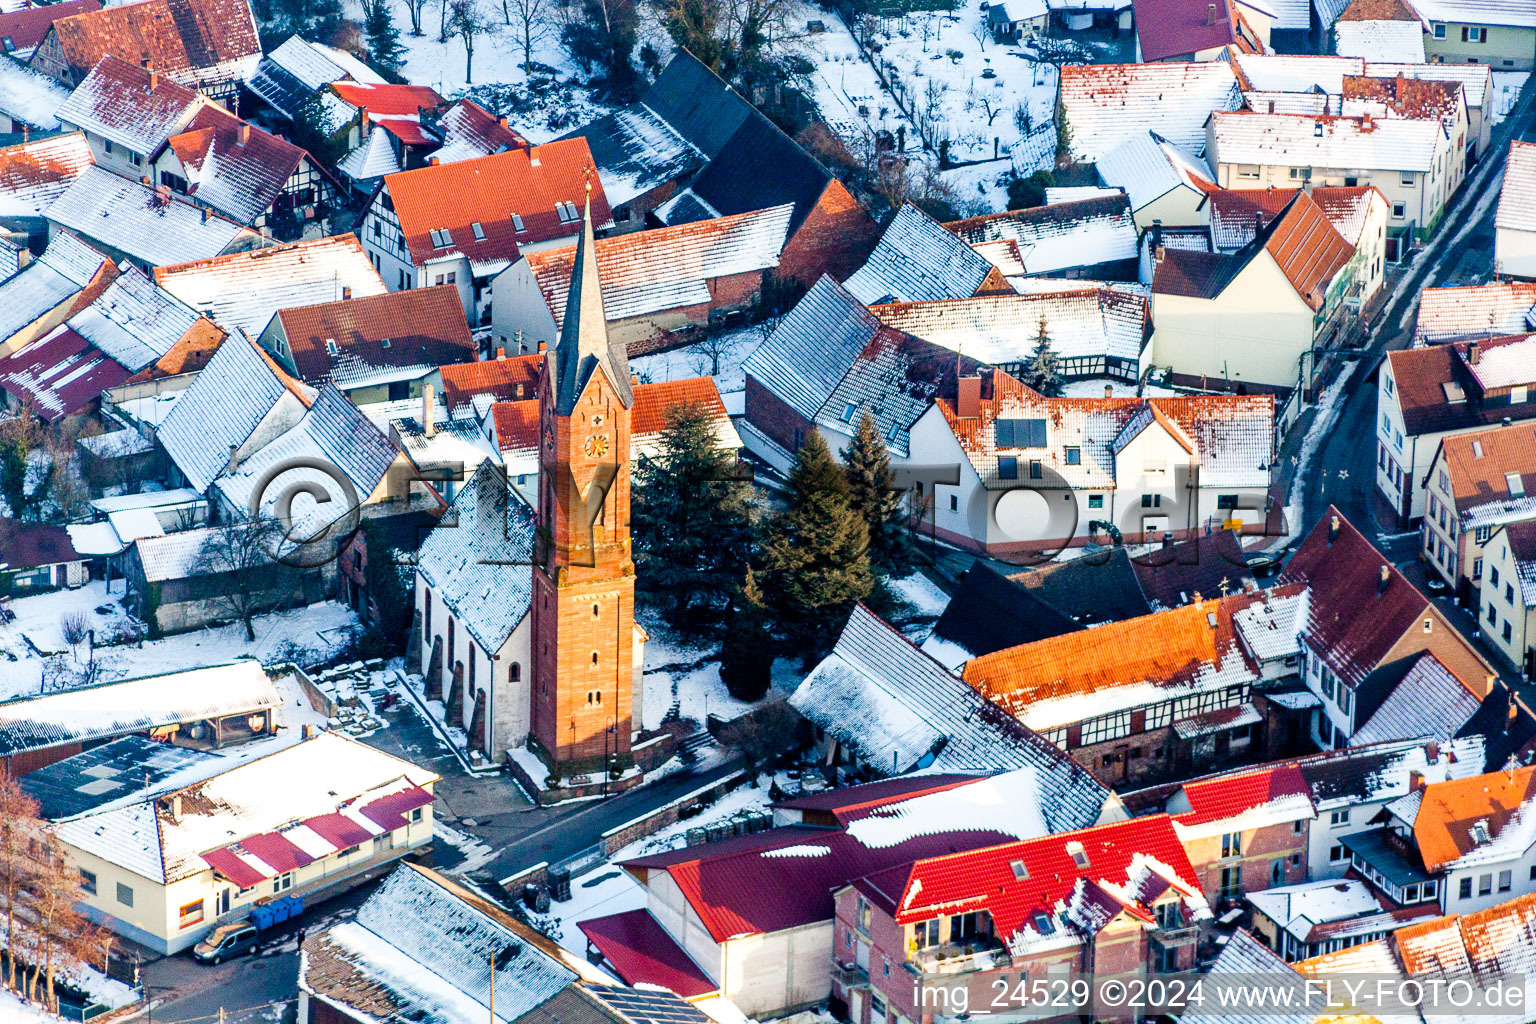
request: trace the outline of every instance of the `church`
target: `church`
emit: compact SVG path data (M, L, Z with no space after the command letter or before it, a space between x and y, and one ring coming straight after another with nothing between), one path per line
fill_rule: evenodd
M645 634L634 618L635 570L630 547L631 422L636 397L625 348L609 339L592 226L587 216L578 242L563 324L555 349L543 360L538 379L538 476L533 507L510 484L503 468L488 461L462 489L440 523L425 538L418 553L415 598L421 665L429 698L444 700L449 724L463 729L468 747L494 763L526 744L560 777L626 770L634 763L632 748L644 729L641 700Z

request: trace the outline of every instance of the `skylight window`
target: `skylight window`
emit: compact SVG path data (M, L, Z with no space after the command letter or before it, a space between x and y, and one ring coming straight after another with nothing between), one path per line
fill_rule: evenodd
M516 233L524 233L526 230L523 220L519 214L514 212L510 216Z
M329 355L334 356L338 354L339 350L336 341L333 339L327 339L325 343L326 350Z
M388 349L391 343L389 338L381 338L380 342L381 348Z
M579 212L573 203L566 201L560 201L556 203L556 211L559 218L562 223L571 223L579 220L580 216Z
M1081 843L1075 841L1067 844L1066 849L1079 869L1087 869L1090 865L1089 859Z
M1511 497L1522 497L1526 493L1521 475L1516 472L1510 472L1505 474L1506 483Z
M476 221L471 224L473 234L476 241L484 241L486 237L484 230L480 222Z
M1010 865L1013 875L1016 880L1026 880L1030 877L1026 866L1022 860L1013 860Z
M1033 919L1036 930L1043 935L1050 935L1054 933L1054 925L1052 920L1049 916L1042 912L1037 912L1033 915Z
M846 403L843 411L842 418L844 422L848 423L852 422L857 412L857 406L853 403Z
M453 244L450 233L448 229L431 229L430 234L434 248L442 248L451 246Z

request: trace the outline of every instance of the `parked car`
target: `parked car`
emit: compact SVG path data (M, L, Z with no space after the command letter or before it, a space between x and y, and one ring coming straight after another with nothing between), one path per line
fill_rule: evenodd
M193 955L198 960L214 964L253 951L260 933L255 924L248 920L222 924L193 947Z

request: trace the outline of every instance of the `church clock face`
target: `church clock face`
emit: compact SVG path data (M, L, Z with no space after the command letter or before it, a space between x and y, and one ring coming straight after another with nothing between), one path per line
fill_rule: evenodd
M607 454L609 447L608 437L604 434L598 434L588 438L585 445L586 454L593 458L599 458Z

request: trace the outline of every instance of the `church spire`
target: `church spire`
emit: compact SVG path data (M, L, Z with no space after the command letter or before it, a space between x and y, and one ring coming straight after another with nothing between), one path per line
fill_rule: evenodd
M591 184L589 179L581 234L578 239L567 296L564 319L555 354L555 384L556 412L561 415L570 415L595 366L600 365L626 409L634 404L625 346L610 341L606 325L606 316L601 289L591 211Z

